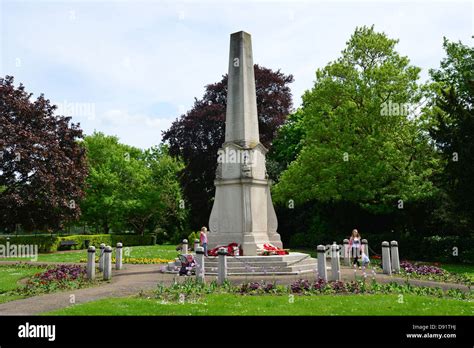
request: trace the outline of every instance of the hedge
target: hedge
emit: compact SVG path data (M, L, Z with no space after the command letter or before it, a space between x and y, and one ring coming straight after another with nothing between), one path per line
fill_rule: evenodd
M397 240L399 245L399 254L401 259L425 261L435 261L447 263L465 263L474 264L474 249L469 246L474 245L474 235L460 236L431 236L427 237L407 236L397 236L392 233L386 233L384 234L362 234L362 238L367 239L370 249L381 255L381 242L388 241ZM290 248L296 248L301 247L315 249L318 244L332 243L333 240L338 243L342 243L342 238L326 239L325 240L319 239L315 236L307 233L296 233L290 237Z
M61 249L61 241L71 240L76 242L78 244L67 248L74 250L86 249L86 245L85 241L89 239L89 245L93 245L97 247L102 243L113 246L120 241L125 246L150 245L156 244L156 235L146 235L142 236L136 235L117 235L103 234L101 235L73 235L61 237L55 236L12 236L8 239L10 244L22 244L24 245L29 244L38 245L38 252L43 253L49 253L57 251ZM0 237L0 244L5 245L7 241L6 237Z
M152 234L148 235L113 235L115 234L111 235L112 241L112 245L116 246L116 243L120 242L127 246L149 245L153 245L156 244L156 235Z
M59 237L43 236L13 236L9 238L9 244L24 245L38 245L38 252L43 253L51 252L57 250L59 243ZM7 241L7 237L0 237L0 244L6 245Z

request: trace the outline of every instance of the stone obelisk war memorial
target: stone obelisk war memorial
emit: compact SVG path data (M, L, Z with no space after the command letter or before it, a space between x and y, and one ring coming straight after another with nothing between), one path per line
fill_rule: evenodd
M209 249L234 242L238 243L243 251L243 255L252 256L256 255L258 247L262 247L265 242L281 248L283 244L277 231L277 220L270 193L270 187L265 165L265 158L267 150L260 142L257 109L253 59L252 55L251 36L243 31L231 34L228 79L228 87L225 132L225 141L219 152L215 184L216 190L214 203L209 222Z
M317 261L308 254L293 252L286 254L261 255L265 244L277 248L284 253L280 236L277 232L278 223L271 197L270 184L266 171L265 160L267 149L260 143L251 37L248 33L241 31L231 35L230 42L227 103L225 129L225 140L218 154L218 163L215 182L216 189L214 202L209 221L208 248L226 247L233 243L238 245L239 255L231 254L225 257L229 276L247 274L259 275L278 274L284 275L311 272L316 269ZM206 275L215 275L218 271L218 256L205 257L204 267ZM176 273L181 264L178 257L174 262L169 262L164 272Z
M314 270L316 261L307 255L293 252L288 255L266 256L256 256L265 243L279 248L283 247L280 236L277 232L278 224L270 192L270 182L266 173L265 157L268 150L260 143L251 37L248 33L242 31L231 34L228 73L228 88L224 143L219 151L215 183L215 198L209 222L209 249L234 243L239 244L243 254L240 258L251 264L262 262L268 263L276 262L270 270L280 273L289 273ZM291 262L296 266L288 266Z

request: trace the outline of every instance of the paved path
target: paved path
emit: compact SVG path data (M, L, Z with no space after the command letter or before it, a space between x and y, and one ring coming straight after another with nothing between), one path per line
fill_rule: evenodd
M0 304L0 315L32 315L65 307L71 305L70 301L71 295L74 295L76 304L83 303L109 297L120 297L133 295L138 293L142 290L150 290L155 288L159 282L172 283L174 276L160 273L158 265L126 265L125 269L118 271L114 271L113 276L111 281L99 286L42 295Z
M112 297L125 297L135 295L142 291L150 291L156 288L157 284L169 285L176 281L184 281L185 277L181 277L171 274L165 274L160 272L161 265L139 265L125 264L123 270L113 272L112 280L99 286L56 293L47 294L0 304L0 315L33 315L66 307L71 305L71 295L74 295L76 304ZM315 280L316 276L314 273L286 276L230 276L230 280L233 285L248 281L274 281L278 284L289 284L299 279ZM419 286L436 286L445 290L455 288L465 291L470 291L465 285L457 284L440 283L421 280L410 280L411 284ZM392 281L403 283L405 279L379 274L375 274L377 281L385 283ZM354 271L349 268L342 268L341 271L343 280L354 280ZM215 280L217 276L210 276L205 279L209 281ZM16 262L0 262L0 264L14 263ZM41 262L41 264L53 264L50 262ZM362 272L358 271L359 277Z

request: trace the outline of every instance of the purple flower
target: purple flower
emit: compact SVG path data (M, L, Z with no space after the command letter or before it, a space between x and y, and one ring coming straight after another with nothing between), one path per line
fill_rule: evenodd
M300 278L300 280L293 282L290 287L291 291L295 293L301 293L301 292L310 290L311 286L310 282L307 280L301 280Z
M249 284L249 288L251 291L256 290L258 290L260 288L260 284L256 282L253 282Z
M313 285L313 289L316 290L321 290L325 287L327 283L324 279L320 278L317 279L319 280L314 281Z
M265 285L264 290L265 292L269 292L273 290L274 289L274 285L275 284L269 283Z
M332 288L337 292L343 292L345 291L345 287L343 282L341 281L334 281L336 282L331 283Z
M410 274L412 273L420 275L442 275L444 274L444 270L438 267L433 266L429 265L423 265L413 264L407 261L403 261L400 263L400 267L405 270L405 272Z

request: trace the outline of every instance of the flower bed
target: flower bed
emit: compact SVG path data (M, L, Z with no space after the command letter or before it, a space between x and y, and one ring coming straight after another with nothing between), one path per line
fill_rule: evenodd
M414 262L414 263L405 260L400 262L400 268L401 274L407 278L414 278L427 280L447 282L462 283L470 286L472 283L470 279L464 275L449 272L437 266Z
M414 273L420 275L431 275L429 274L437 275L441 275L445 273L445 271L444 270L440 268L435 266L414 264L409 262L410 261L403 261L400 263L400 267L407 273Z
M123 263L130 264L161 264L170 262L175 261L170 259L154 258L138 258L124 257L123 259ZM87 263L87 259L86 258L78 260L81 263ZM116 258L112 258L112 263L116 262ZM99 259L100 258L96 257L96 263L98 263Z
M131 258L127 257L123 259L123 263L132 264L161 264L170 262L175 261L170 259L154 258ZM115 262L115 258L113 258L112 262Z
M48 267L45 271L36 274L29 279L24 286L16 290L18 294L30 296L44 293L48 293L60 290L73 289L78 289L90 285L91 283L86 277L86 267L75 265L58 265L60 266Z
M161 285L154 291L153 296L158 299L164 301L193 301L198 302L204 295L212 293L231 293L245 295L298 295L302 296L325 295L346 295L369 294L411 294L459 299L462 300L472 300L473 296L472 292L466 292L456 289L451 289L444 292L441 288L431 287L423 287L413 286L409 284L399 284L395 282L383 284L375 281L365 282L361 280L345 282L341 281L327 282L322 279L312 281L301 279L292 283L287 286L264 282L254 282L244 283L239 286L234 286L227 282L220 286L215 282L204 284L188 277L183 283L176 283L168 287Z

